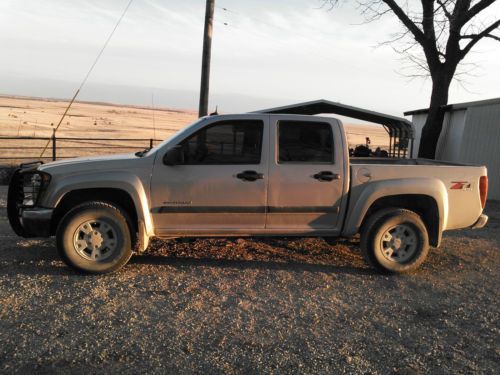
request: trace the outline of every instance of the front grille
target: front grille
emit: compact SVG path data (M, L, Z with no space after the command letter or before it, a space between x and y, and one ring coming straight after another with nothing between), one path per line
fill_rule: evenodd
M35 206L41 191L44 187L44 180L46 184L50 180L50 176L41 172L37 171L38 166L44 163L40 161L22 164L14 171L9 184L7 200L7 211L9 222L15 233L21 236L25 236L25 231L23 227L22 216L23 208ZM41 180L39 184L33 185L32 178L35 173L40 175Z

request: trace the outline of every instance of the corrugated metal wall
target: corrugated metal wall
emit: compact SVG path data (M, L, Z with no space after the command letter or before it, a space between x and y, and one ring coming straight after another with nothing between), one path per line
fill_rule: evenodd
M459 156L459 162L487 165L489 178L489 190L488 199L500 200L500 104L492 104L494 105L477 106L469 107L467 111L465 124Z
M453 109L445 115L442 132L436 149L436 159L454 162L481 165L487 166L489 181L489 199L500 200L500 103L497 98L484 105L473 103L468 107ZM427 117L427 113L418 113L413 115L412 120L416 130L415 147L412 157L417 157L421 131Z

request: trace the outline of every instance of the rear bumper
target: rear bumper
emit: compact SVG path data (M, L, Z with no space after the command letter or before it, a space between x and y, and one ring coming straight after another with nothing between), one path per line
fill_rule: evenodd
M23 209L21 216L21 224L24 230L23 237L50 237L50 226L53 213L53 209L41 208Z
M487 224L488 220L488 216L484 214L481 214L477 220L471 227L471 229L478 229L482 228Z

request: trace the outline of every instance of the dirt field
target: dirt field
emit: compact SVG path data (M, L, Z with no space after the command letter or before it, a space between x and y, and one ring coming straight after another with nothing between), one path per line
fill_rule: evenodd
M182 111L170 109L156 109L98 103L85 103L75 102L57 132L57 137L81 138L82 141L57 140L57 157L68 157L94 155L106 153L120 153L136 151L149 146L149 141L141 142L127 142L119 140L126 138L163 140L195 120L198 115L193 111ZM50 137L53 130L57 125L69 102L45 99L0 97L0 136L17 137ZM5 157L30 157L37 160L47 141L43 140L1 140L0 161L6 163ZM51 156L51 148L43 155L47 158ZM96 138L104 138L113 139L112 141L94 140ZM73 147L91 147L87 149L77 149ZM118 146L125 146L130 148L118 148Z
M149 108L99 103L87 103L75 102L69 111L57 133L57 137L64 137L90 139L95 138L112 138L114 141L73 141L61 140L57 141L58 157L69 157L137 151L148 146L150 141L128 143L119 139L131 138L163 140L195 120L198 114L193 111L186 111L163 108ZM66 101L0 96L0 137L50 137L53 130L57 125L68 104ZM9 161L18 163L23 160L1 160L8 157L30 157L37 160L47 140L0 140L0 163ZM349 144L353 147L365 143L365 137L370 136L373 150L379 145L386 149L390 139L382 127L358 124L346 124ZM49 159L52 152L50 148L43 155ZM73 149L78 146L91 147L90 149ZM129 148L120 148L116 146L129 146Z
M422 270L410 276L390 276L378 274L367 268L358 254L356 241L312 239L235 239L154 241L148 253L134 258L120 273L106 276L89 276L72 273L57 257L53 240L20 239L11 232L5 216L5 186L0 189L0 372L5 373L182 373L352 373L357 374L500 373L499 298L500 203L489 203L487 212L492 220L484 230L448 233L441 248L433 250Z
M58 136L65 137L76 137L143 138L154 138L153 122L156 129L156 138L163 139L196 119L197 115L194 111L186 111L162 108L149 108L98 103L75 102L70 109L58 132ZM2 126L0 136L33 136L44 137L51 136L52 129L57 125L69 102L58 100L0 96L0 122Z

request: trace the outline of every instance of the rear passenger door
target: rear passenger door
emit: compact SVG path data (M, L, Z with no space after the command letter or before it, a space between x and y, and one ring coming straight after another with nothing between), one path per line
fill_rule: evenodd
M309 116L271 115L269 178L268 197L268 212L266 222L266 229L273 231L304 233L322 231L338 233L340 231L339 214L343 191L344 175L343 150L342 137L339 124L335 119L319 118Z

